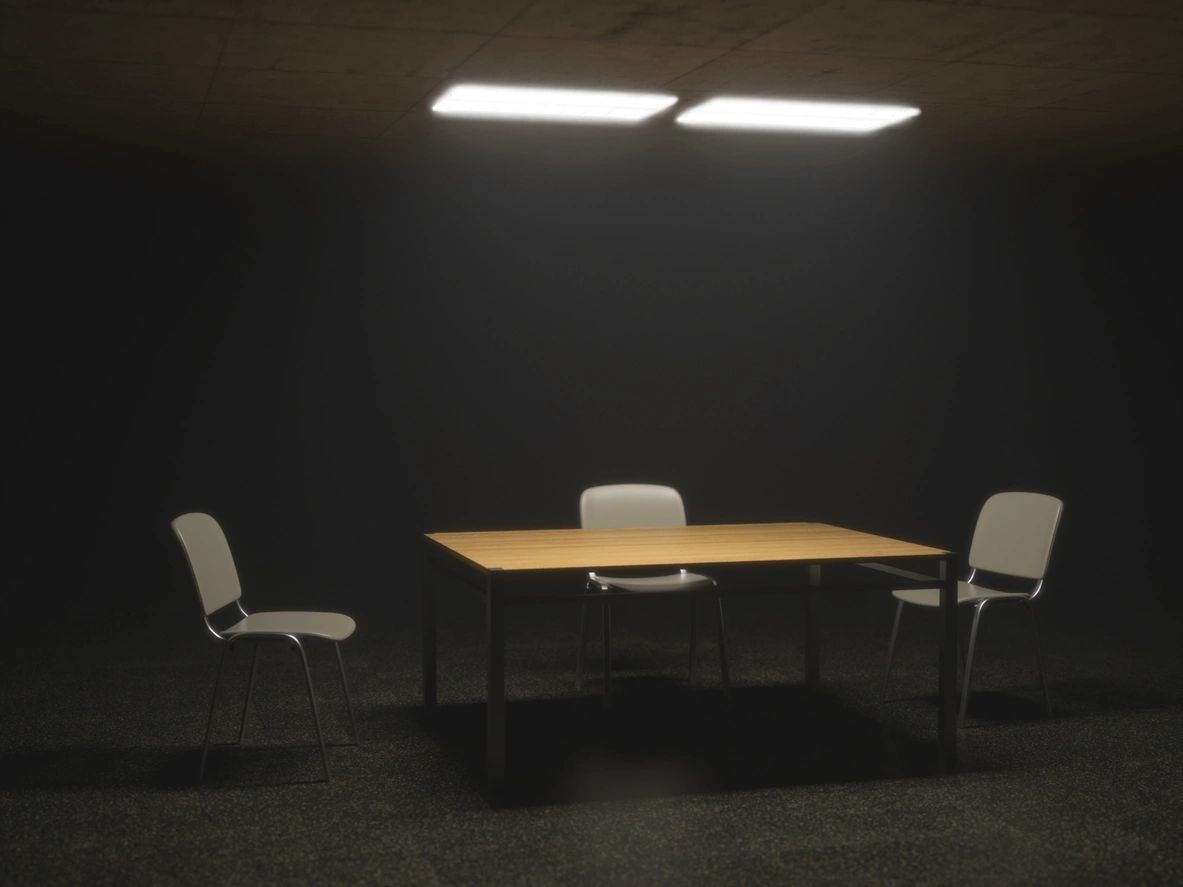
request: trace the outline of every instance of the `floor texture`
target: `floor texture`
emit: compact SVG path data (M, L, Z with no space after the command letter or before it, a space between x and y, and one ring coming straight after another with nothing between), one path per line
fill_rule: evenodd
M617 698L605 711L594 682L579 692L574 686L575 610L544 605L511 612L508 624L510 794L495 808L481 789L483 653L479 607L459 596L441 612L440 712L427 722L418 707L417 628L403 617L359 614L360 630L344 647L362 739L351 747L331 649L312 647L313 675L331 743L332 782L324 783L298 662L282 645L264 649L245 744L234 747L250 655L243 651L230 662L206 781L194 779L218 651L192 612L180 608L147 614L134 626L99 617L74 620L3 651L0 713L0 880L12 884L74 883L365 882L429 884L544 883L1183 883L1183 671L1178 620L1141 615L1090 617L1048 606L1044 625L1055 717L1044 717L1025 621L1001 610L984 618L968 726L960 733L961 768L946 777L935 772L935 615L907 612L888 700L879 696L892 605L882 594L861 593L821 603L822 684L803 687L800 602L783 597L738 598L728 608L735 688L729 699L720 692L712 625L702 625L696 687L686 685L686 611L674 601L627 601L615 611Z

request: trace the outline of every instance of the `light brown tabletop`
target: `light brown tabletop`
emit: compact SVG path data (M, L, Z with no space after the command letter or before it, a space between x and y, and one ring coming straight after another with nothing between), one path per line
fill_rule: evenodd
M821 523L794 522L788 523L731 524L652 528L561 529L431 533L427 537L481 570L523 571L576 569L583 570L663 566L674 567L698 564L821 563L828 561L857 561L883 558L940 557L949 551Z

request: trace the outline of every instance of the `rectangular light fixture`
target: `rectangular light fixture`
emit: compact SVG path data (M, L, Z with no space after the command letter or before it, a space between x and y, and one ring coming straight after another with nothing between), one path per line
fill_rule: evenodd
M869 133L914 117L920 113L919 108L897 105L726 97L712 98L688 109L677 117L676 122L688 126L744 129L785 130L855 134Z
M667 108L676 102L676 96L622 91L599 91L553 88L518 87L470 84L458 84L448 89L432 106L432 112L450 116L612 123L636 123Z

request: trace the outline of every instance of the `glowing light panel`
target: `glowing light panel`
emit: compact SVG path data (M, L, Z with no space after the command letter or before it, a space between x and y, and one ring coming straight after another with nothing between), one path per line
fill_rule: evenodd
M788 130L855 134L869 133L904 121L919 115L920 109L908 106L858 103L721 97L708 100L685 111L676 118L677 123L688 126L746 129Z
M440 115L486 118L501 118L623 124L639 122L669 107L677 100L675 96L634 92L458 84L448 89L432 106L432 111Z

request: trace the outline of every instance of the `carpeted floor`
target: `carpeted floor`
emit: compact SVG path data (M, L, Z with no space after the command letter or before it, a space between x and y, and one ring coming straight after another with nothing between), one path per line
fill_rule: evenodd
M888 702L878 695L892 605L880 595L862 593L822 604L823 682L816 691L801 687L800 611L793 599L742 597L728 605L736 689L728 700L719 692L716 649L702 630L697 687L685 685L685 610L666 601L632 601L616 611L617 699L604 711L594 684L574 690L575 611L541 606L511 612L508 624L510 795L495 809L481 790L483 657L479 608L456 597L441 618L440 712L427 723L418 708L417 627L392 617L359 614L360 630L345 647L362 740L351 747L332 654L326 645L312 649L314 676L330 739L333 780L324 783L297 661L281 645L265 649L244 747L233 746L250 656L235 656L217 715L216 747L204 784L194 780L218 651L192 613L178 609L149 614L132 627L101 618L70 622L52 634L14 643L3 652L0 752L0 879L7 883L190 883L276 881L423 883L822 883L827 882L1182 883L1183 691L1178 622L1160 617L1086 618L1049 607L1044 624L1056 717L1044 718L1025 624L1017 614L988 614L957 775L934 771L936 622L932 614L908 612Z

